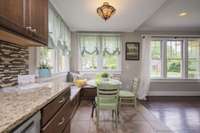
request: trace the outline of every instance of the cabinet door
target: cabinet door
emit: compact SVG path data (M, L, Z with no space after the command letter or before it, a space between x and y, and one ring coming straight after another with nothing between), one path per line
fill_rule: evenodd
M33 35L34 39L41 42L45 44L47 44L48 40L48 0L29 0L29 16L27 17L29 25L31 26L31 28Z
M25 4L26 6L25 0L0 0L0 26L4 28L15 32L20 33L26 32L25 25Z

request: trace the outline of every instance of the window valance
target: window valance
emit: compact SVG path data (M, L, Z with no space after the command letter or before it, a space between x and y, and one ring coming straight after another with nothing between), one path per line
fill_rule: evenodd
M80 34L79 36L79 40L81 55L84 56L86 54L92 55L97 54L95 55L102 54L103 56L110 55L120 55L121 51L121 39L120 35L110 34Z
M120 49L120 45L121 41L119 36L111 36L105 37L106 36L102 37L103 45L103 56L110 55L119 55L121 51Z
M54 9L52 5L50 5L49 8L49 33L48 46L49 48L58 49L62 50L63 54L69 54L71 50L70 44L71 42L71 34L68 28L65 24L61 17Z

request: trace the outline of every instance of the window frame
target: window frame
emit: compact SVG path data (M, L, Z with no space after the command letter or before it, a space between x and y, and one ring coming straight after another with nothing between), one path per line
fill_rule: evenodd
M186 58L187 60L187 66L186 64L187 72L187 78L190 79L200 79L200 39L187 39L187 44L186 42L187 48L187 52L186 50L187 54ZM188 78L188 65L189 59L188 46L189 46L188 41L198 41L199 49L199 58L195 58L198 60L199 60L198 67L199 72L198 73L198 78Z
M97 56L97 69L93 70L92 69L86 70L82 69L82 65L81 67L82 63L81 54L80 47L81 49L80 42L80 36L82 35L78 35L78 63L79 61L78 69L79 71L85 73L85 72L88 73L97 73L103 71L107 71L111 73L118 74L122 73L121 72L122 62L122 42L121 37L118 33L117 35L119 35L120 39L120 44L119 46L120 50L120 54L117 56L119 57L117 63L118 61L117 69L113 70L107 70L103 68L103 52L102 54L103 45L102 40L103 40L102 38L107 35L111 36L110 35L112 34L89 34L92 35L96 36L100 38L100 45L99 43L100 47L99 45L100 50L100 54L98 55Z
M172 38L152 38L151 42L152 41L161 41L160 48L161 46L161 76L159 77L151 77L151 74L150 77L151 79L156 81L161 80L169 80L171 83L171 80L186 80L199 81L200 79L200 71L199 74L199 78L188 78L188 46L188 41L192 40L197 41L199 42L199 46L200 48L200 39L198 38L176 38L178 39ZM174 41L172 40L177 41L182 41L181 48L181 60L182 58L181 65L181 77L179 78L171 77L167 77L167 45L167 41ZM199 64L199 71L200 69L200 62ZM200 61L200 57L199 55L199 59Z
M50 72L54 75L62 73L65 73L69 71L70 71L70 55L65 55L66 59L66 61L67 59L69 64L68 65L69 68L66 67L66 70L63 71L59 70L59 66L60 68L59 63L61 61L58 61L62 58L59 57L59 49L51 49L54 50L53 57L52 61L53 59L53 66L50 66L54 68L54 70ZM41 49L40 48L36 48L36 53L37 55L36 64L38 68L40 65L40 51Z
M162 46L162 41L160 40L151 40L151 42L154 41L159 41L160 43L160 59L161 67L160 65L161 68L160 77L159 77L150 77L154 79L155 78L156 79L162 77L163 75L163 69L162 71L163 67L162 68L163 63L162 61L163 61L162 57L163 59L163 54L162 50L164 50L162 48L163 44ZM151 53L151 61L152 59L152 52L150 49ZM151 62L151 67L150 72L152 68L152 64ZM153 60L155 60L154 58ZM151 46L151 43L150 44ZM151 50L151 47L150 48ZM151 72L150 73L151 75Z

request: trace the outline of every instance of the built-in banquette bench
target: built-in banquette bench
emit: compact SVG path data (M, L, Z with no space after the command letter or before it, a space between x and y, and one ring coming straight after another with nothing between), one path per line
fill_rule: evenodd
M80 97L81 100L94 100L96 95L97 95L97 88L93 86L87 85L86 85L81 88Z

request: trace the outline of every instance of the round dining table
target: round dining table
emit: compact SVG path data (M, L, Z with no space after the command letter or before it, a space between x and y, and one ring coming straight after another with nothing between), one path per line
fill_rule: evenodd
M115 85L119 85L119 88L121 86L122 82L118 80L114 79L109 79L105 81L103 81L109 84ZM90 80L88 80L87 83L87 85L91 85L92 86L97 87L97 81L94 79Z

